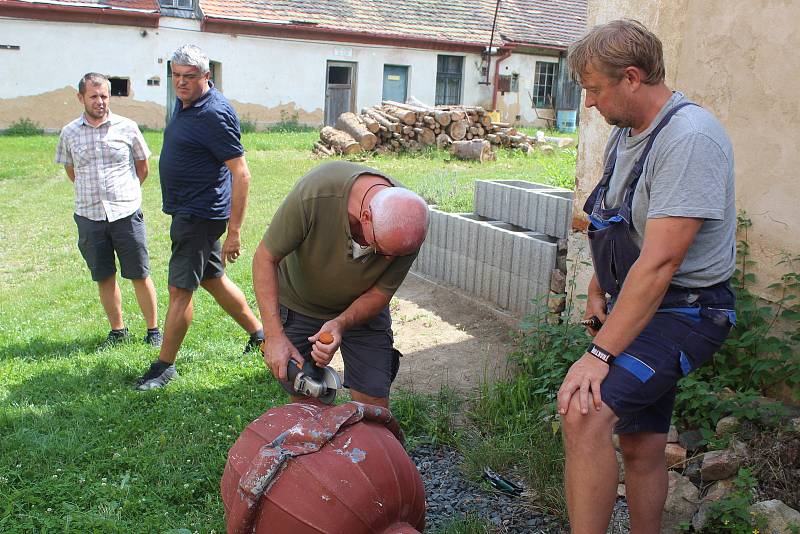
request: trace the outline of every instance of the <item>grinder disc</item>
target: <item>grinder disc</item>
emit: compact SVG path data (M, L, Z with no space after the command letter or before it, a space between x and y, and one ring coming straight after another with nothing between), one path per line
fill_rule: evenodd
M319 397L320 402L327 404L331 404L334 402L337 392L342 386L341 380L337 372L329 366L322 368L324 376L324 383L327 389L326 393Z

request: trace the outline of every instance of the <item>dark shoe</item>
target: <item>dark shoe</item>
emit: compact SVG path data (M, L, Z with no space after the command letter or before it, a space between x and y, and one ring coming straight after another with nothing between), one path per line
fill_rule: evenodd
M126 326L121 330L111 330L108 335L105 341L100 344L99 349L102 350L110 348L121 343L124 343L130 340L131 336Z
M265 338L262 330L259 330L251 335L244 349L243 354L247 354L252 351L259 349Z
M148 331L143 341L147 344L157 348L162 345L163 337L162 333L159 331Z
M161 388L167 385L173 379L178 377L174 364L168 364L159 360L155 360L151 365L148 371L141 377L137 380L135 389L141 391L146 391L152 389Z

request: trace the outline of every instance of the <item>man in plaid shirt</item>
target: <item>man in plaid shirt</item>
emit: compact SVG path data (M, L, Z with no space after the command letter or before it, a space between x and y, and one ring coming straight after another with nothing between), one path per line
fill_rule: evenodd
M75 185L75 219L78 229L78 247L98 287L100 300L112 328L101 348L107 348L131 337L122 317L120 288L117 283L115 253L119 260L122 278L130 279L147 326L146 343L156 347L161 345L162 336L157 326L157 303L154 285L149 275L149 260L143 216L141 209L141 184L148 175L148 158L151 153L136 123L128 119L111 113L109 109L110 82L104 75L88 72L79 82L78 98L85 109L84 113L62 129L56 152L56 163L63 164L69 178Z

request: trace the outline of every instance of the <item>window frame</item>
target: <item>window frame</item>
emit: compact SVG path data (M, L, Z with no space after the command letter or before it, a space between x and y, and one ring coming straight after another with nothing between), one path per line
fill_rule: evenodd
M532 97L532 107L539 109L543 108L548 109L553 107L553 101L558 72L558 62L544 61L536 61L533 80ZM546 66L546 70L542 68Z
M464 56L437 54L437 65L435 95L435 105L462 105L463 98L464 76ZM453 68L457 62L459 68Z

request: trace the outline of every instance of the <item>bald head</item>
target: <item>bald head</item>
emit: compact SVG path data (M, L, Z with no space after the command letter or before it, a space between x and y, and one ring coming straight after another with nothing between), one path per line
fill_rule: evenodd
M426 202L419 196L409 190L399 187L389 187L383 189L373 197L370 203L375 239L380 243L382 251L398 256L412 254L418 251L425 239L427 232L429 220L428 208Z

